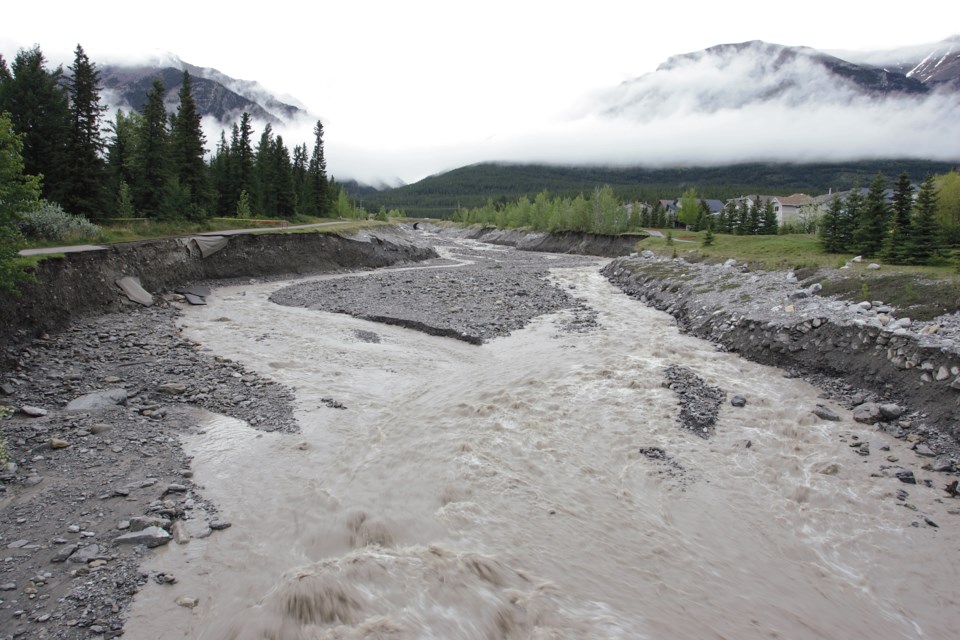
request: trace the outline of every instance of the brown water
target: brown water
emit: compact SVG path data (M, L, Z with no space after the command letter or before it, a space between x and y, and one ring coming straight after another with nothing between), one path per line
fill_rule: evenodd
M940 489L904 485L894 478L870 478L889 454L927 477L904 444L852 422L846 410L840 423L826 423L812 416L818 389L679 333L672 319L622 295L590 267L554 271L556 281L599 311L600 330L583 335L560 332L562 314L541 318L524 330L480 347L342 316L270 304L266 297L285 282L218 289L207 306L188 309L184 323L186 335L295 389L302 435L263 434L233 419L211 415L203 433L186 437L198 482L234 526L211 537L160 550L147 569L174 573L176 586L146 585L135 601L126 638L953 638L960 622L957 518ZM745 409L723 405L715 437L706 441L678 428L676 395L660 385L668 363L686 364L714 385L749 398ZM851 433L871 442L873 454L863 459L849 447ZM671 458L658 461L641 454L640 447L661 447ZM918 512L897 505L894 494L906 488ZM183 595L200 598L192 611L173 603ZM379 333L381 343L359 341L356 330ZM326 407L324 396L346 404L346 411ZM920 525L923 513L942 526Z

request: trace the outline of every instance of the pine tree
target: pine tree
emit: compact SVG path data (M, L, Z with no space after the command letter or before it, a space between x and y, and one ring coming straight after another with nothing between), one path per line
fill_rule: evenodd
M214 153L210 161L210 177L213 190L216 198L215 209L221 216L230 217L232 211L230 204L232 161L229 144L226 139L225 132L221 129L221 135Z
M303 143L294 147L292 166L293 185L297 203L296 210L299 213L304 213L304 204L306 200L305 188L306 188L309 157L307 146Z
M759 233L765 235L776 235L778 232L778 223L774 204L771 198L765 201Z
M256 193L257 198L255 201L261 215L271 218L277 215L277 205L275 177L274 141L271 123L266 123L256 149L254 158Z
M234 207L241 191L246 191L251 203L257 202L254 152L252 145L252 130L250 114L243 112L239 124L231 138L231 193L230 200Z
M132 198L133 191L129 186L135 182L137 169L135 160L136 156L136 150L140 137L140 132L143 119L140 113L133 112L126 114L122 109L118 109L114 120L108 124L112 135L107 144L107 160L106 164L107 178L106 189L114 198L119 198L121 185L126 185Z
M164 88L160 79L154 79L143 112L143 121L138 142L138 152L136 156L136 180L133 184L136 205L139 211L144 215L155 218L161 215L162 204L166 200L170 207L174 206L171 202L179 200L179 195L175 198L170 195L171 188L168 184L169 177L167 117L164 106ZM177 213L168 209L166 213L173 214Z
M878 256L883 249L887 234L889 209L884 199L885 181L883 175L878 173L871 184L865 200L864 208L854 234L854 244L857 252L868 257Z
M274 189L276 196L276 214L282 217L289 218L294 215L296 204L296 193L294 187L293 175L290 156L281 136L277 136L274 142L272 155L274 163Z
M318 216L324 216L330 210L330 202L329 187L326 172L326 166L323 137L324 133L322 122L318 120L314 128L314 146L307 173L307 183L305 189L308 198L303 211L309 215Z
M938 226L936 218L938 198L933 175L928 175L922 183L918 192L913 219L909 248L909 261L914 264L927 264L935 254L938 245L937 238Z
M179 93L179 104L170 135L170 155L172 173L177 176L181 188L188 192L188 206L189 216L193 219L202 219L208 216L211 196L208 169L204 159L205 151L205 138L201 125L201 121L192 92L192 85L189 73L184 69L182 84Z
M898 177L893 196L893 217L890 232L887 236L883 250L884 259L892 264L907 264L911 259L912 230L911 219L911 211L913 207L913 189L908 174L903 173Z
M849 192L844 200L843 214L841 218L838 234L838 241L841 251L849 252L856 251L854 242L855 234L861 219L865 205L865 199L858 184Z
M70 68L72 75L67 84L70 98L70 130L67 142L67 161L64 168L63 205L69 212L89 218L97 217L104 203L105 164L102 155L104 144L101 134L101 117L107 108L100 104L99 72L78 43L76 48L74 64Z
M835 195L832 200L830 206L822 219L820 229L820 242L825 253L840 253L845 251L849 247L842 245L841 231L844 203L839 197Z
M759 233L761 226L761 212L763 209L763 202L759 196L749 209L748 217L745 234L750 235L755 235Z
M70 114L67 95L61 83L63 73L60 67L52 71L46 70L46 60L39 47L28 50L20 50L16 56L0 93L0 112L8 112L14 131L23 135L21 155L25 174L42 176L43 197L60 202L64 200L65 190L64 170L66 165L66 151L70 128Z

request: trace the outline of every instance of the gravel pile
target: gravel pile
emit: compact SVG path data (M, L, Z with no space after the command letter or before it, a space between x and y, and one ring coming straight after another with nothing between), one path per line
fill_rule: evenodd
M506 249L465 248L437 238L446 255L462 262L463 266L451 269L386 270L360 278L326 280L292 285L274 293L269 299L279 304L345 314L364 319L413 328L433 335L446 336L477 344L522 328L535 317L575 306L575 301L564 291L546 280L548 268L596 263L596 258L539 254ZM595 323L595 314L579 305L575 318L567 324L570 331L585 331Z

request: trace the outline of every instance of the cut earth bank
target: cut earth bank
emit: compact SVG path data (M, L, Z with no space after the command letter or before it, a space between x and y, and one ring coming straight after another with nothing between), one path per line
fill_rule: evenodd
M929 457L931 470L951 472L957 467L960 421L960 318L955 312L924 322L909 319L909 309L899 309L876 300L850 302L820 295L820 279L851 277L850 271L821 270L800 281L793 272L752 270L731 260L721 264L691 263L679 258L659 257L647 250L637 255L615 259L605 266L602 273L625 293L675 317L680 330L705 339L746 358L803 375L827 390L826 394L854 409L854 419L913 442L918 455Z
M136 275L149 291L162 291L213 278L246 278L381 266L438 255L422 239L401 229L385 229L352 238L307 235L236 237L220 252L202 258L198 248L167 241L140 244L133 249L111 248L99 259L91 255L51 262L46 269L62 271L58 285L28 289L18 315L3 301L4 327L16 327L21 344L35 328L50 330L66 326L79 309L68 330L40 337L20 348L6 347L0 378L6 403L19 412L3 424L13 461L0 478L0 547L6 551L0 582L0 637L110 638L122 634L127 604L145 580L170 582L175 576L141 574L139 563L152 545L210 535L227 525L193 482L188 460L180 449L179 434L203 423L198 407L246 420L257 430L295 432L290 392L236 363L211 357L179 334L176 324L178 297L167 292L149 309L120 301L113 284L120 275ZM908 395L875 379L850 377L850 388L822 378L825 391L852 404L876 398L881 427L917 440L917 453L944 452L930 464L949 472L956 461L947 410L936 413L930 407L955 401L949 381L941 381L940 359L924 370L925 359L907 371L916 376L929 373L929 398ZM692 265L638 256L612 262L606 274L627 291L676 314L683 329L694 330L679 310L698 318L710 280L685 288ZM542 314L567 304L547 281L535 277L532 255L521 278L511 273L509 308L530 307ZM744 278L752 290L766 287L779 304L801 288L781 274L741 273L735 268L697 266L721 279ZM802 335L815 334L826 319L831 324L847 305L820 300L826 307ZM456 306L436 304L429 323L439 327L460 322ZM512 329L510 322L495 326L468 326L455 332L486 339ZM733 298L718 310L735 326L747 311L741 298ZM828 367L802 360L763 360L811 374ZM648 264L669 267L656 277L635 277L628 265ZM106 406L66 410L70 401L101 391L109 393L86 399L103 401ZM411 279L439 286L463 286L420 270ZM888 400L900 400L918 411L893 418L894 411ZM574 310L577 321L590 325L589 309ZM769 351L778 357L802 351L781 350L772 342ZM879 351L852 350L867 363ZM500 235L502 241L529 238L516 233ZM722 344L727 329L708 335ZM941 332L950 335L951 320L944 318ZM545 258L542 270L564 260ZM475 287L504 287L477 279ZM404 292L383 286L393 297ZM872 386L876 397L858 390ZM463 237L476 231L449 231ZM943 361L949 376L954 365Z

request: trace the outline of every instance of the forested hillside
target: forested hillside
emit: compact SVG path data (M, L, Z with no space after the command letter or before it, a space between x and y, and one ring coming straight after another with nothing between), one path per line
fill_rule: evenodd
M816 194L850 189L856 185L867 186L878 172L892 180L905 171L914 182L920 183L927 174L945 173L954 167L951 163L911 160L879 160L844 163L782 164L753 163L714 167L645 168L577 167L484 163L460 168L391 190L363 194L364 207L371 211L381 207L403 210L412 216L448 217L460 207L470 208L483 206L489 200L511 202L525 195L531 198L544 189L557 196L572 197L608 184L620 200L652 202L662 198L678 198L688 187L695 186L702 198L726 199L748 194L787 195L797 192Z

